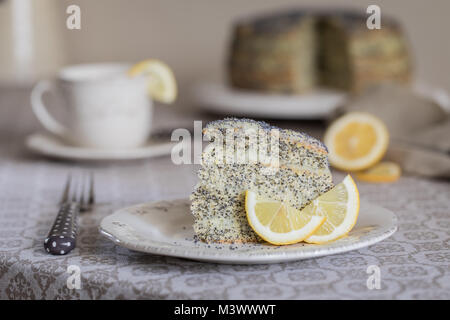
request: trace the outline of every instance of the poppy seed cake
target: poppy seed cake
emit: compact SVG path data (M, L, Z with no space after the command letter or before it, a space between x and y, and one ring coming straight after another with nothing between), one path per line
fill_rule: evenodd
M383 15L383 26L379 29L368 29L368 16L364 13L351 10L291 9L291 10L240 19L234 25L228 56L228 78L232 87L239 89L256 90L266 92L298 94L305 93L319 87L324 87L351 92L361 92L371 86L385 82L408 84L412 79L413 65L408 42L398 22L391 17Z
M266 123L247 119L237 119L231 118L209 123L203 131L206 137L212 141L202 154L202 166L198 172L199 181L191 195L191 210L195 220L194 230L198 238L207 242L235 243L244 242L256 242L261 240L253 231L247 222L245 210L245 191L250 190L275 200L286 201L292 206L301 209L309 202L328 190L333 186L331 174L328 166L327 149L321 142L305 134L290 130L281 129L271 126ZM277 162L264 161L260 157L252 160L249 154L256 143L260 149L264 139L271 140L275 135L278 139L276 141L278 148L273 150L270 146L269 151L277 151ZM257 142L248 138L251 129L259 133ZM217 134L228 135L233 139L218 142ZM226 143L234 142L234 148L226 149ZM246 155L244 162L235 161L239 156ZM238 143L242 144L242 150L238 150Z

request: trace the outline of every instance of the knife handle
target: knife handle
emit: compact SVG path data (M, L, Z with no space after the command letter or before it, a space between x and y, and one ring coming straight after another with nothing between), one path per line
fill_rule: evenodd
M78 215L80 208L79 204L75 202L69 202L61 205L57 217L44 242L44 247L47 252L56 255L64 255L70 252L76 246L77 224Z

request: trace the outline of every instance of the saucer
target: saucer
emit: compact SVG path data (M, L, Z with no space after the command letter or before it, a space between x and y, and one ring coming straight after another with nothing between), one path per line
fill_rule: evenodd
M57 137L43 133L34 133L26 138L25 144L27 148L36 153L50 157L55 158L74 160L94 161L107 160L124 160L141 159L161 156L170 155L174 142L163 139L150 138L146 144L140 147L125 149L96 149L69 145Z

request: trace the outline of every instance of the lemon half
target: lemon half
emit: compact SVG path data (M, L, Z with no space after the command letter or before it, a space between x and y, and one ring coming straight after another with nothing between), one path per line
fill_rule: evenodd
M355 171L367 169L377 163L385 155L389 142L389 136L387 128L380 119L368 113L360 112L351 112L335 120L327 130L324 137L324 142L329 151L329 162L335 167L342 170L351 171Z

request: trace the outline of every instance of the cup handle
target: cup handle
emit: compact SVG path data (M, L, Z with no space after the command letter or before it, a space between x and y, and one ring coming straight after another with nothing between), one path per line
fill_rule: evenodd
M68 135L68 131L66 127L56 120L49 112L46 106L44 105L42 97L47 92L56 92L55 83L54 81L43 80L37 83L32 90L30 99L33 112L44 127L48 131L57 136L65 139Z

